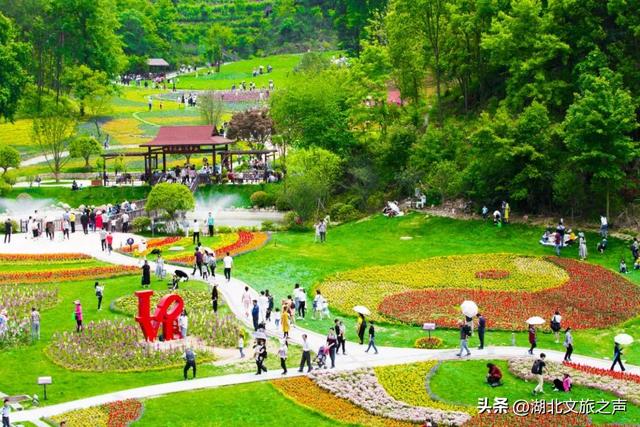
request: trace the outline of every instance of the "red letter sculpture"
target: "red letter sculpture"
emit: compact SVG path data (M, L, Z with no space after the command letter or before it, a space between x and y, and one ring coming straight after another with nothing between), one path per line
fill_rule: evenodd
M181 338L177 325L177 319L184 307L183 299L178 294L170 294L161 298L152 317L150 314L150 299L153 294L153 290L144 290L134 292L138 299L138 314L135 318L142 328L143 334L146 340L152 342L156 339L160 324L162 324L164 341L169 341L174 339L174 334Z

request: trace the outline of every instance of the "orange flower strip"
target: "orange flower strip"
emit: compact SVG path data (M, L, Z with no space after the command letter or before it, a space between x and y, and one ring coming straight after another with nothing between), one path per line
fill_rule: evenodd
M97 267L78 268L48 271L5 272L0 273L0 284L34 283L72 281L90 279L100 279L132 274L139 272L140 268L133 266L95 266Z
M168 236L170 237L154 238L147 240L147 249L151 249L164 246L173 244L178 241L184 237L178 236ZM121 251L128 253L133 251L137 251L138 247L138 244L135 244L131 246L126 245L121 248Z
M232 256L236 256L260 249L262 247L268 242L270 235L264 232L255 232L239 231L237 234L238 237L236 241L231 244L219 248L215 248L216 257L220 259L225 256L229 252ZM190 265L194 264L194 259L193 255L189 255L173 258L167 258L172 263Z
M351 424L357 424L375 427L407 427L415 425L407 422L376 416L369 413L365 410L356 406L347 400L337 397L315 384L312 380L307 377L296 377L296 378L272 381L272 383L278 390L298 404L319 412L335 420Z
M81 253L60 253L56 254L0 254L0 262L17 262L21 263L38 262L74 261L83 260L88 260L93 259L89 256Z
M515 426L524 427L582 427L592 425L587 416L583 414L570 413L566 414L529 414L526 416L517 416L512 413L503 414L489 413L483 413L474 417L463 426L466 427L511 427ZM561 406L559 410L564 410ZM535 405L532 401L531 406Z

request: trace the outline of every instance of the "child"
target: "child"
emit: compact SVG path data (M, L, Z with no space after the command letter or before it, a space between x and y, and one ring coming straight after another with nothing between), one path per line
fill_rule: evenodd
M244 358L245 356L243 351L244 347L244 335L241 331L238 335L238 349L240 354L240 358Z
M324 299L323 302L322 313L321 317L326 316L326 318L330 318L329 305L329 303L327 299Z
M621 259L619 267L619 272L623 274L629 273L624 259Z
M274 320L276 328L279 328L281 317L280 309L278 308L276 308L274 314Z

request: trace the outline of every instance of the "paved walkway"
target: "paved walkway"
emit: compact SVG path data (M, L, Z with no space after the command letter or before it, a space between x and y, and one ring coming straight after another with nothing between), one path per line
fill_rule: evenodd
M250 374L237 374L160 384L121 391L16 413L12 414L12 421L17 422L31 420L124 399L153 397L170 393L280 378L280 369L261 376ZM62 241L58 240L52 241L41 238L35 241L24 234L15 234L10 244L0 245L0 253L31 253L35 254L81 252L112 264L135 266L139 265L141 260L114 252L110 254L102 251L98 234L93 232L86 236L77 232L68 240ZM457 359L457 349L427 350L378 346L380 354L364 353L364 347L352 342L347 342L347 356L338 355L336 369L343 370L438 359L443 360ZM234 278L228 282L218 275L215 281L228 305L237 318L250 328L252 327L250 320L245 314L241 299L246 283ZM515 357L528 357L526 347L489 346L482 350L472 350L471 359L507 359ZM309 343L314 351L325 342L325 335L293 326L290 332L290 340L299 344L302 340L302 333L307 334ZM609 368L611 361L573 354L573 362L600 368ZM123 246L127 238L132 237L139 242L139 237L132 234L114 233L114 247ZM547 354L549 360L561 362L565 353L554 350L539 349ZM270 322L267 326L267 332L270 336L281 337L281 332ZM640 367L627 364L627 372L640 374ZM175 269L189 269L165 264L168 274L172 274ZM250 287L251 294L257 298L258 292ZM292 368L290 376L298 375L296 370ZM289 365L294 366L300 362L291 360ZM154 263L150 262L153 271L155 267Z

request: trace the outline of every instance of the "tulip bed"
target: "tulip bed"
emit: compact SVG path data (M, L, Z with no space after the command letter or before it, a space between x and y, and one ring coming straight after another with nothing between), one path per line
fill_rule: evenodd
M214 250L218 259L226 256L227 252L231 254L231 256L236 256L260 249L262 247L269 241L269 234L264 232L257 232L239 231L236 235L236 239L231 243L218 247L214 248ZM192 254L174 257L172 256L167 256L167 260L173 263L193 266L194 258Z
M374 369L377 379L390 396L397 400L413 406L418 406L438 409L446 411L453 411L466 412L473 415L478 411L472 407L453 405L432 399L427 390L428 377L438 364L437 360L404 365L397 365L378 367Z
M79 262L93 259L90 256L79 253L61 253L59 254L0 254L0 263L18 263L25 264L45 262L47 263L56 262Z
M183 363L182 355L185 349L178 347L168 350L157 350L151 345L146 344L139 326L131 322L103 320L86 324L83 333L67 332L58 332L53 335L51 344L46 348L46 353L53 362L68 369L80 371L104 371L130 372L144 370L161 369L178 366ZM200 361L213 360L213 355L204 350L199 350L198 355Z
M443 343L442 339L438 337L421 337L416 340L414 344L414 348L427 349L436 349L441 347Z
M56 270L28 271L14 272L4 272L0 273L0 284L35 283L71 281L91 279L101 279L133 274L139 272L139 268L134 266L93 266L95 267L76 268L72 268Z
M100 406L77 410L52 417L50 420L57 425L66 420L68 427L126 427L138 419L142 414L143 406L140 401L131 399L131 400L118 401L106 404Z
M411 405L397 400L390 396L380 383L372 369L360 369L346 372L320 371L311 372L310 378L320 387L341 398L346 399L375 415L408 422L417 423L423 422L427 417L431 418L439 424L456 425L462 425L471 418L466 412L444 410Z
M120 250L121 252L128 253L134 252L137 255L145 255L155 248L159 248L175 244L179 241L188 239L179 236L167 236L169 237L154 238L147 240L147 250L142 253L138 252L138 244L130 245L132 246L127 245L123 246Z
M323 293L340 312L349 313L354 305L364 305L368 307L379 307L385 297L414 290L430 290L436 292L465 289L518 292L537 291L558 287L570 280L567 272L559 266L542 257L531 257L507 254L434 257L406 264L367 267L336 274L319 286ZM375 320L384 320L376 310L371 316ZM487 278L486 274L500 277Z
M549 258L550 261L566 270L570 278L563 286L534 292L512 292L470 289L416 290L395 294L385 297L378 309L384 316L404 322L418 324L429 321L434 321L443 326L455 327L459 316L459 302L466 300L474 300L489 320L489 326L494 329L515 330L525 329L526 325L523 320L531 316L544 314L556 308L561 308L563 313L563 326L576 329L605 328L619 323L632 317L640 311L640 288L631 283L620 275L595 265L564 258Z
M298 377L293 379L281 380L276 380L271 383L287 397L291 399L300 405L317 411L334 420L345 423L362 425L376 427L406 427L413 426L413 423L390 419L374 415L355 405L346 399L340 398L320 387L307 377Z
M511 427L515 426L522 427L584 427L592 424L587 416L583 414L570 413L566 414L529 414L526 416L517 416L511 413L505 414L483 413L472 418L469 422L465 424L465 427Z
M614 375L607 374L603 374L604 370L587 367L575 368L571 365L564 365L559 363L547 361L546 366L547 371L545 376L548 381L552 381L555 378L562 378L563 373L569 373L574 384L609 392L639 406L640 402L640 383L629 379L619 378ZM509 360L509 370L516 376L526 380L534 380L534 374L531 373L532 360L527 358L518 358Z
M596 368L589 366L571 362L566 362L566 361L562 364L573 369L592 374L603 376L608 376L619 380L630 381L640 384L640 375L628 373L629 372L613 371L606 369Z

